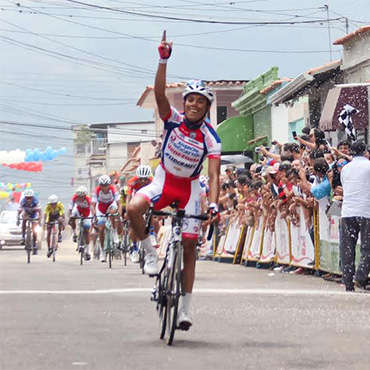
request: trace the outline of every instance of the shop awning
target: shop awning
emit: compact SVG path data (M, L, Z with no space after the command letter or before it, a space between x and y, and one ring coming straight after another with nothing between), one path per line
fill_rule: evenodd
M369 125L369 104L368 100L370 84L364 84L360 85L338 85L329 91L324 106L320 120L320 128L326 131L334 131L340 128L338 117L344 105L348 104L356 108L358 111L352 118L353 125L357 129L366 129Z
M222 153L233 152L243 152L247 145L247 142L253 139L253 121L252 116L239 116L230 118L224 121L218 126L216 130L221 140L222 144Z

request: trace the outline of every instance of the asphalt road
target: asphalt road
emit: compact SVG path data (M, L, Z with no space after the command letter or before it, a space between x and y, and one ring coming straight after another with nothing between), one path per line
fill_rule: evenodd
M138 266L130 263L126 267L119 261L115 261L113 268L94 260L80 266L73 244L65 241L61 246L55 263L45 257L45 249L27 265L25 251L18 249L0 251L0 369L254 369L268 368L273 369L370 369L370 293L345 293L340 286L313 276L298 276L208 261L199 261L193 303L194 326L187 332L176 332L174 344L171 348L158 338L158 322L154 303L150 302L150 290L155 282L142 274Z

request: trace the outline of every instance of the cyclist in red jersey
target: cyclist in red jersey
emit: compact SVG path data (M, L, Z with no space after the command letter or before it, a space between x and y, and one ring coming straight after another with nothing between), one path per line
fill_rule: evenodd
M128 205L133 196L137 191L151 183L152 179L152 172L150 166L146 165L140 165L136 171L136 175L129 179L128 183L128 187L126 203ZM130 236L132 243L130 250L130 258L133 263L138 263L140 259L139 258L138 247L137 245L138 239L131 228Z
M76 191L74 195L71 200L68 212L69 216L69 220L68 224L71 226L73 233L73 241L77 243L76 226L76 217L92 217L91 210L91 198L87 196L87 190L84 186L80 186ZM84 219L84 220L79 221L83 223L83 227L85 236L85 248L86 252L85 257L86 261L92 259L89 253L90 237L91 219Z
M132 228L141 241L146 253L144 271L150 275L158 273L158 260L156 252L151 243L149 235L145 234L145 224L143 216L149 208L150 202L154 202L154 209L161 209L175 201L179 201L179 208L185 209L186 213L195 214L201 214L201 190L199 179L203 161L208 157L209 195L209 210L215 218L218 213L219 177L220 173L221 141L212 126L206 122L206 117L209 112L214 97L211 91L202 81L192 81L187 85L183 94L184 115L180 115L176 109L171 107L165 94L166 80L166 64L172 50L172 44L166 41L165 30L159 49L160 58L155 81L154 91L159 115L164 122L164 130L161 163L157 168L152 183L138 191L129 204L127 210ZM186 330L192 325L192 320L189 314L189 309L195 274L196 246L201 223L196 220L189 220L183 227L182 233L184 248L184 287L185 295L181 297L179 311L179 328Z
M121 212L121 206L119 193L112 184L109 175L101 175L98 181L99 184L93 193L91 207L93 217L97 217L97 223L99 227L99 238L101 246L101 262L106 262L106 254L104 248L105 222L105 215L118 213L118 216L112 216L111 218L113 230L113 241L118 247L119 243L118 235L122 235L122 224L119 220Z

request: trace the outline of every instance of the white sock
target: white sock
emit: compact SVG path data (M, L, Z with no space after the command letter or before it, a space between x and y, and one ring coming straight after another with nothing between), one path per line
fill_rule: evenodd
M150 238L150 236L147 237L147 238L141 241L141 242L146 254L156 253L156 251L154 247L152 245Z
M189 311L190 303L192 295L192 293L185 293L185 295L180 297L179 307L179 311L182 310L183 310L188 313Z

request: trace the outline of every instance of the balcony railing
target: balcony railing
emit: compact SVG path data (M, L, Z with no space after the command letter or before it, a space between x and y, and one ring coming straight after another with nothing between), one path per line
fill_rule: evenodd
M91 144L91 156L104 156L106 155L107 143L107 139L105 138L93 138L95 139L91 139L90 146Z

